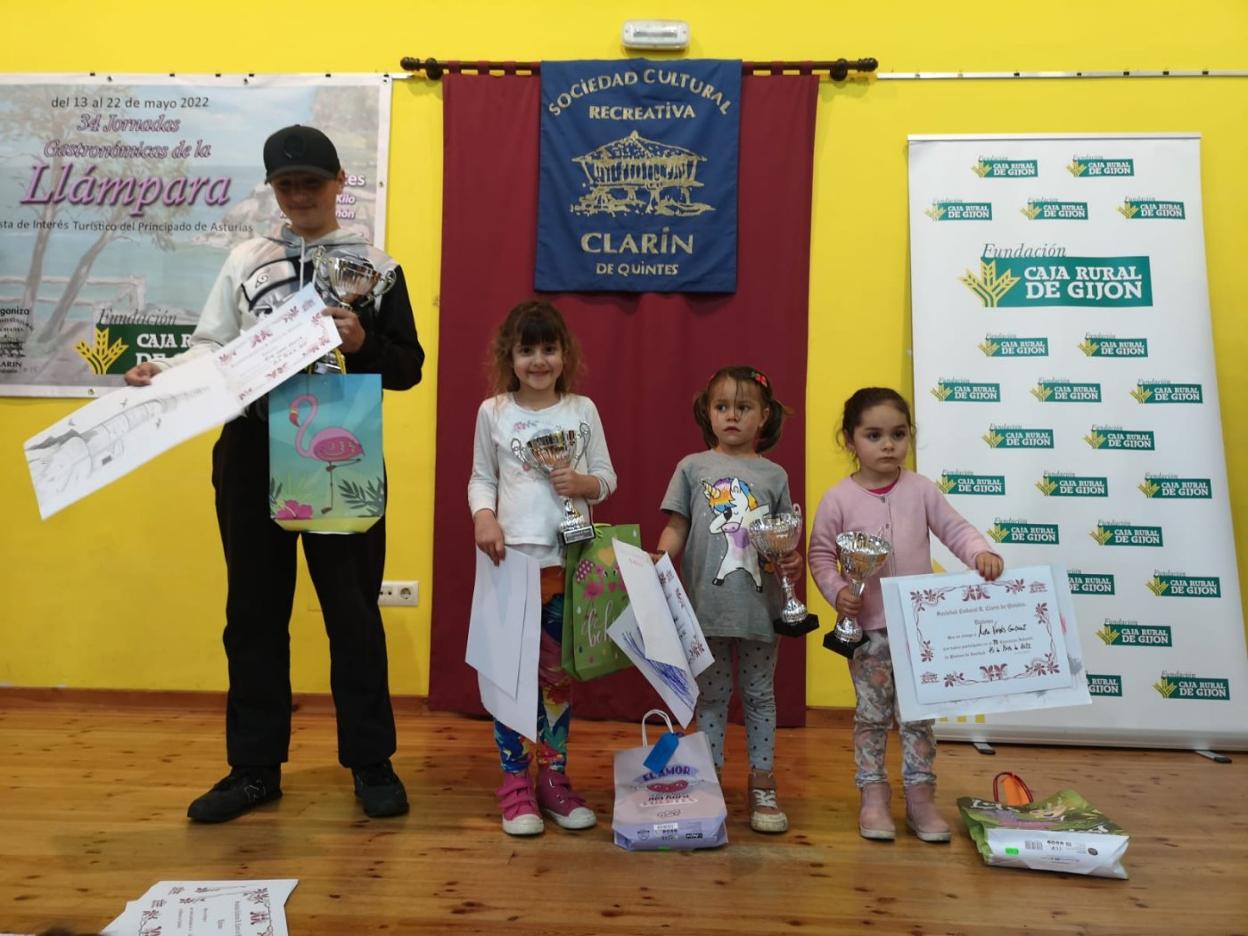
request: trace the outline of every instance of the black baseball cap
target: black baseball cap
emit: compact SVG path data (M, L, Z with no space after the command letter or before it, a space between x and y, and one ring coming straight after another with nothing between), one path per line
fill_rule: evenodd
M274 132L265 142L263 152L266 174L265 181L270 182L276 177L294 172L305 172L329 178L335 178L341 169L337 151L331 140L321 131L315 128L301 125L293 125Z

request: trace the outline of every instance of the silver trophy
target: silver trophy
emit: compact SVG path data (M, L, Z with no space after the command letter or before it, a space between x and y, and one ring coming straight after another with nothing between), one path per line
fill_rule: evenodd
M347 307L360 312L371 302L381 297L395 284L397 276L393 268L381 273L366 257L348 253L331 253L322 246L313 256L314 283L318 292L327 304ZM341 373L344 369L340 352L336 348L313 366L315 373Z
M818 617L808 612L807 607L796 597L792 584L776 563L783 557L796 550L802 536L802 513L799 505L794 504L791 512L762 517L752 522L747 529L748 536L757 553L773 565L784 592L785 600L780 617L773 622L775 632L784 636L803 636L819 627Z
M589 427L582 424L579 430L558 430L535 436L525 444L514 438L511 443L513 454L523 462L548 474L557 469L570 467L576 463L587 448L589 437ZM564 518L560 521L557 532L560 542L565 545L593 539L595 534L592 523L583 516L569 498L563 497Z
M860 597L864 592L867 580L881 567L891 552L891 544L882 538L859 531L838 534L836 540L842 574L849 579L855 595ZM863 630L854 618L841 617L832 631L825 636L823 643L824 647L849 658L853 657L855 649L867 640Z

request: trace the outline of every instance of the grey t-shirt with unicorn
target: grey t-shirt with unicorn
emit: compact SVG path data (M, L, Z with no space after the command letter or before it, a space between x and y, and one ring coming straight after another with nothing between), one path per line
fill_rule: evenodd
M770 642L776 638L771 621L778 616L784 600L777 578L749 541L746 527L758 518L792 510L787 475L783 468L764 457L736 458L710 450L685 457L677 466L660 508L689 518L690 527L681 562L681 576L705 635L743 638Z

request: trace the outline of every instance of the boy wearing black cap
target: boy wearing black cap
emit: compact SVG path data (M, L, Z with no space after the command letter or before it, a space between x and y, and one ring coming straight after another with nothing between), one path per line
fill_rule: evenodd
M189 805L188 817L201 822L225 822L281 795L280 765L287 760L291 726L289 623L295 585L297 532L285 531L269 518L267 408L262 400L224 427L212 455L218 520L227 564L228 591L224 640L229 670L226 729L229 775ZM420 381L423 357L401 268L386 254L338 225L335 205L347 179L332 141L318 129L294 124L269 136L263 150L266 178L288 223L270 236L250 239L233 249L209 295L187 351L178 357L136 365L124 376L128 384L145 385L164 368L216 350L252 326L311 280L317 248L367 259L379 272L395 271L395 285L360 312L344 307L326 309L339 331L347 372L380 373L384 389L406 390ZM355 791L366 814L376 818L408 811L405 789L389 763L397 743L388 686L385 636L377 604L385 558L385 516L365 533L341 535L302 534L304 554L323 612L331 653L331 687L337 714L339 761L353 772Z

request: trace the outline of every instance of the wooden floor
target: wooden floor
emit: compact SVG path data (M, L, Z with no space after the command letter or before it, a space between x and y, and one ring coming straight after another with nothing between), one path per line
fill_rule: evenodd
M56 923L78 932L96 932L152 884L161 879L299 878L286 910L290 934L633 933L1196 934L1248 933L1248 830L1244 755L1228 767L1185 753L1097 749L1004 747L988 758L961 744L943 744L939 760L942 801L952 821L956 795L988 795L993 772L1009 768L1023 775L1040 795L1073 786L1131 831L1127 882L984 867L960 824L951 846L924 844L904 833L895 843L869 843L858 836L849 731L839 713L812 713L812 727L781 731L778 744L782 799L793 831L770 838L750 832L744 807L743 738L737 725L730 730L725 786L730 806L730 843L719 851L629 854L611 844L611 751L636 744L636 730L627 724L579 722L574 726L571 775L601 819L596 829L576 834L554 828L534 840L511 839L500 832L491 791L499 779L486 722L426 712L415 701L400 705L398 769L414 805L408 817L370 822L356 809L347 772L336 765L333 716L319 701L301 705L282 800L223 826L194 825L185 820L185 805L224 773L220 701L148 704L105 695L38 698L0 690L0 932L32 933Z

